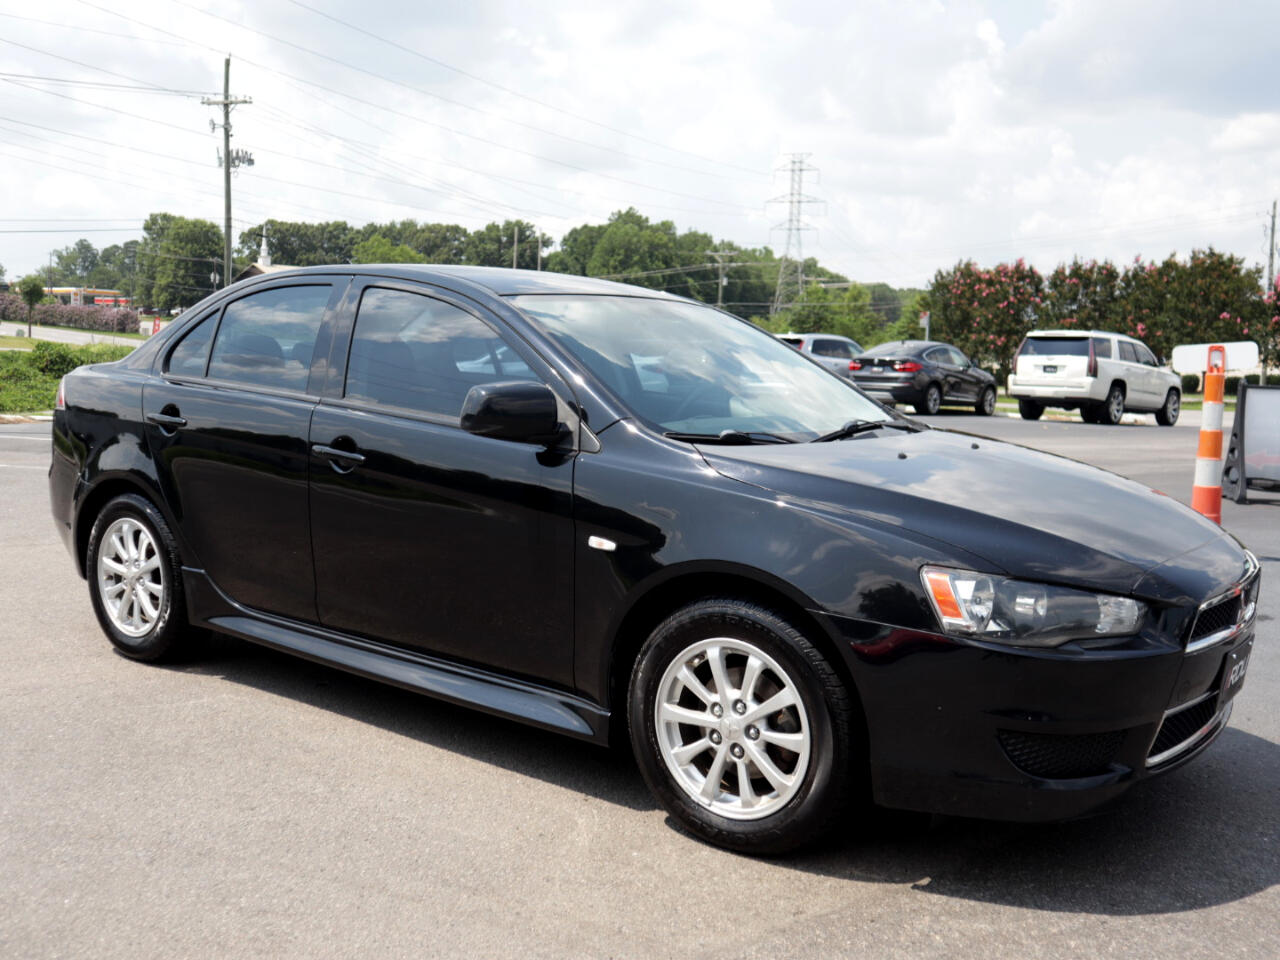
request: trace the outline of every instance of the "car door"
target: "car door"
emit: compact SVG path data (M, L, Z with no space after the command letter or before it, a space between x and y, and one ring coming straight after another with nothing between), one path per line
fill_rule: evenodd
M148 443L163 492L184 538L194 554L186 562L202 567L211 580L234 601L263 611L314 622L316 614L307 500L308 432L317 398L309 389L317 342L326 353L331 304L342 282L332 277L306 278L255 289L204 316L161 358L160 376L143 387L143 408Z
M941 385L944 400L964 399L961 395L962 389L958 374L958 369L947 348L939 345L926 350L923 354L923 358L930 368L934 371L933 375Z
M1165 379L1161 373L1158 361L1152 351L1144 344L1139 342L1134 345L1138 360L1142 367L1142 371L1147 404L1153 408L1162 404L1166 394Z
M813 356L827 368L833 372L847 377L850 373L848 365L853 355L847 344L842 341L830 338L822 338L813 340L812 351Z
M972 364L968 357L955 347L947 345L946 350L955 371L956 381L956 398L976 402L986 384L979 368Z
M458 426L465 393L475 384L514 379L547 381L563 400L573 399L565 384L522 342L469 301L423 286L361 280L348 299L354 306L353 330L332 365L335 375L311 421L311 526L320 620L327 627L424 653L464 661L565 686L572 685L573 453L473 435Z
M1120 364L1126 386L1126 406L1137 407L1150 405L1152 399L1150 377L1147 368L1140 362L1137 347L1133 342L1126 340L1118 340L1118 347Z

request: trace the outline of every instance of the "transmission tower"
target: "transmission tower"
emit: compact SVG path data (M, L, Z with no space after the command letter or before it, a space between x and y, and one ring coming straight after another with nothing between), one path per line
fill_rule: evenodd
M807 163L810 153L792 153L788 163L777 170L789 172L790 188L786 195L774 198L768 203L787 203L787 218L772 229L786 229L786 236L774 300L769 313L773 314L804 299L803 254L802 236L804 232L815 229L803 220L804 206L822 203L819 199L807 195L802 191L805 173L816 173L819 169Z

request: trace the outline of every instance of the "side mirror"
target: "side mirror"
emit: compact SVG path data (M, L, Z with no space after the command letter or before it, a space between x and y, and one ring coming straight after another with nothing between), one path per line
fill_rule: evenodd
M550 445L565 433L559 421L557 400L552 390L541 382L523 380L495 382L473 386L468 392L463 402L460 420L461 428L476 435L519 442Z

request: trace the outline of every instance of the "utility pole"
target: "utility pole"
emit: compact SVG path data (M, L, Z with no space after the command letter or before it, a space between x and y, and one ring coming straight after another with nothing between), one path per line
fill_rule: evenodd
M518 224L513 224L513 243L512 268L516 270L518 263L519 231Z
M807 205L819 204L820 200L802 193L805 173L817 173L817 168L807 163L809 153L792 153L786 167L777 168L789 172L790 188L788 194L774 198L769 203L787 203L787 220L775 225L773 229L786 229L786 237L773 304L770 311L772 315L789 306L804 299L804 287L802 237L803 233L815 229L803 221L802 214L803 208Z
M1274 288L1274 264L1276 244L1275 234L1276 226L1277 202L1273 199L1270 218L1269 244L1268 246L1267 293L1271 293Z
M727 284L726 271L726 260L731 260L738 255L737 251L727 250L710 250L703 253L715 259L717 266L718 277L717 286L717 307L723 309L723 291Z
M224 257L223 282L229 285L233 276L232 251L232 226L231 175L233 167L241 164L252 165L252 157L243 151L238 151L234 157L230 148L231 129L230 112L234 106L253 102L249 97L232 98L229 91L230 55L224 61L224 90L222 98L202 98L202 104L222 107L223 115L223 147L221 159L224 176ZM211 130L216 129L217 124L210 120Z

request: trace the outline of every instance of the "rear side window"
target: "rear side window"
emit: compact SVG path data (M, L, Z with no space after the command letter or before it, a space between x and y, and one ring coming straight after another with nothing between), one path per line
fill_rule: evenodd
M198 322L194 328L185 334L170 354L166 370L170 374L175 376L204 377L209 349L216 321L216 314Z
M796 337L781 337L782 342L786 343L798 349L803 349L803 339Z
M275 388L302 391L306 389L316 339L331 293L330 285L310 285L268 289L234 301L225 308L213 346L209 369L210 377Z
M1018 356L1032 355L1037 356L1089 356L1089 337L1028 337L1024 342Z
M930 363L939 364L945 364L951 362L949 353L944 347L935 347L926 351L922 357Z
M1138 363L1138 356L1133 344L1127 341L1119 341L1119 355L1121 360L1125 362Z
M1094 353L1096 358L1101 359L1112 359L1112 341L1105 338L1093 338Z
M457 421L466 393L475 385L499 380L536 379L520 355L483 321L447 303L418 293L369 287L361 298L348 363L345 394L346 398L441 416Z
M1158 366L1155 356L1143 343L1134 344L1135 351L1139 362L1145 365L1152 366Z

